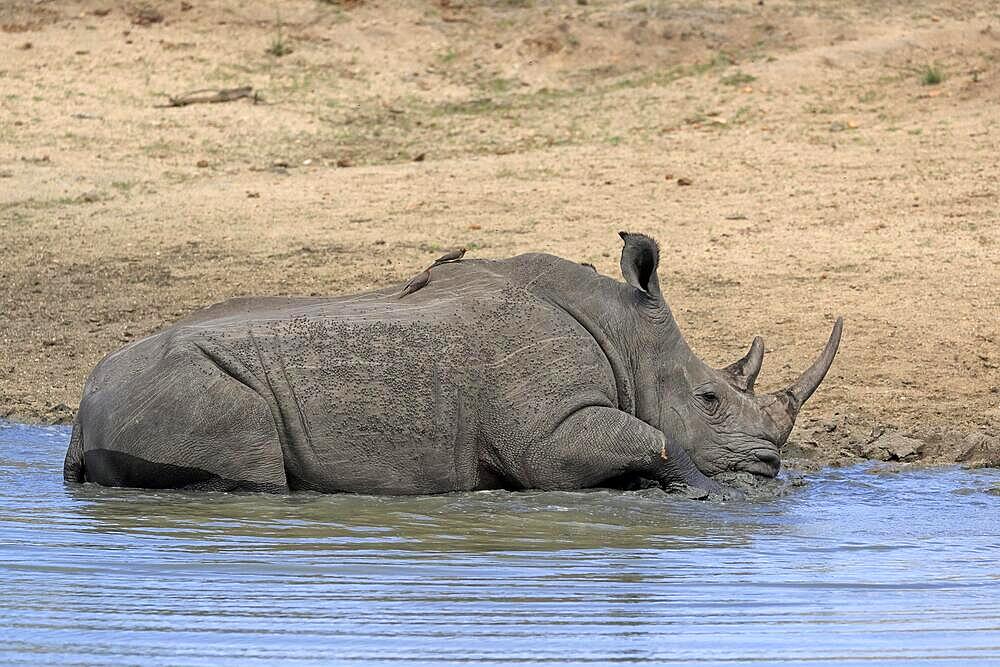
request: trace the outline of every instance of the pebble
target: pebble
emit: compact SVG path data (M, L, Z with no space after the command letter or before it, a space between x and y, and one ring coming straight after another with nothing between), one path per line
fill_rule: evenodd
M917 460L924 445L921 440L897 433L885 433L863 447L861 453L865 458L883 461L911 462Z

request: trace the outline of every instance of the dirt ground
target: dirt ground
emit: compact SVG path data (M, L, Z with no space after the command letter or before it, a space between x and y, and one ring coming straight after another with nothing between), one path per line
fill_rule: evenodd
M234 295L347 293L407 279L444 248L466 245L477 258L543 250L594 264L602 272L618 276L619 229L647 232L662 242L661 281L687 338L708 362L721 366L742 355L756 333L767 341L761 389L783 387L818 354L837 313L847 320L841 352L828 378L801 415L785 456L843 463L864 458L1000 463L1000 4L976 2L537 0L162 2L7 0L0 9L0 417L24 421L70 420L86 374L103 355L198 308ZM169 108L168 98L195 89L252 86L260 99Z

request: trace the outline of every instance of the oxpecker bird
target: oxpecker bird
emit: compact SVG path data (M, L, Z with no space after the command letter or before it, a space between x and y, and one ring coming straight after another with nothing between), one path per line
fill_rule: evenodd
M430 281L430 268L426 269L409 280L401 292L398 298L402 298L419 290L427 285Z
M457 261L461 260L468 248L463 247L449 252L435 260L431 268L438 265Z

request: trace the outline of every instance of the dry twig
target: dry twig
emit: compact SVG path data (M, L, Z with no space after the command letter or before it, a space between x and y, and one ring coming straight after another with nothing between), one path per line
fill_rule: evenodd
M176 97L170 96L168 104L157 105L157 108L181 107L193 104L206 103L220 103L234 101L245 98L252 99L255 104L260 102L259 93L255 93L251 86L229 89L204 89L192 91Z

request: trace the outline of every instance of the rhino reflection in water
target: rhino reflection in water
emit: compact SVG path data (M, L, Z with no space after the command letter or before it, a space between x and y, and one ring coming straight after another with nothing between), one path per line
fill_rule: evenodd
M283 492L297 489L378 494L424 494L496 488L575 489L650 479L663 485L686 484L708 493L722 491L710 476L737 469L773 477L779 470L779 454L801 406L822 381L836 354L843 323L839 318L820 358L789 389L757 397L753 390L764 352L758 337L744 358L721 370L708 367L688 347L660 290L657 277L659 249L651 237L623 232L622 283L579 264L546 254L528 254L501 261L468 260L436 266L432 283L401 300L398 287L332 298L238 298L207 308L150 337L131 344L103 359L88 378L65 464L65 480L116 486Z

